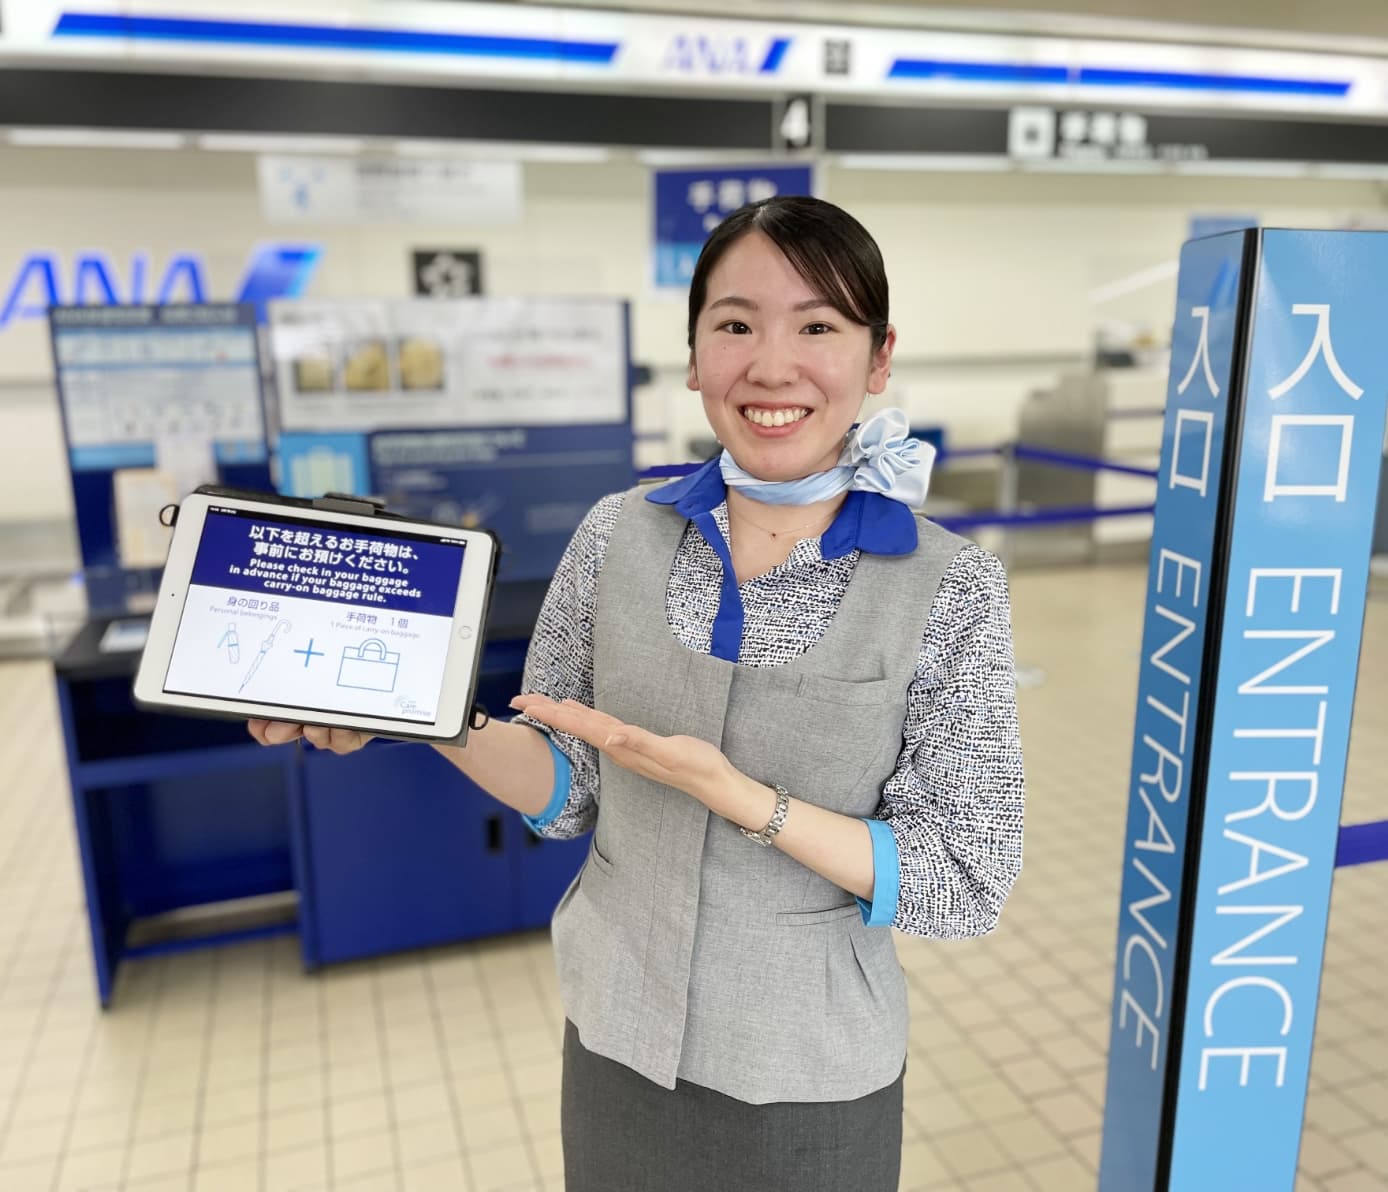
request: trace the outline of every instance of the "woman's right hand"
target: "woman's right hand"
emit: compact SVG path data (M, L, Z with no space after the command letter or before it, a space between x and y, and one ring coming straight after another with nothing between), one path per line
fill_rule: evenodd
M355 730L298 724L260 719L248 720L248 732L258 743L269 746L285 744L301 738L315 747L343 755L358 751L372 739L372 735Z

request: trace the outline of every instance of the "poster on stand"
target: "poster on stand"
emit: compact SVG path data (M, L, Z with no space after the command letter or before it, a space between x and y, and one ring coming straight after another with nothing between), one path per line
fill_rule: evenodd
M635 484L626 303L609 298L476 298L357 302L284 302L271 307L271 339L280 396L279 486L289 496L314 497L330 491L372 494L407 516L498 532L504 544L498 576L503 581L547 580L585 513L602 497Z
M627 416L626 333L624 304L607 298L481 298L352 301L298 301L271 304L271 340L279 391L280 426L286 430L359 431L437 427L576 425L622 422Z
M117 570L143 571L161 566L167 549L169 535L158 519L158 510L208 481L249 487L266 483L268 455L256 311L251 303L53 306L49 311L55 378L72 479L75 513L91 608L127 608L136 599Z
M159 444L171 437L201 444L221 462L255 462L266 458L264 418L254 309L244 304L161 305L52 307L50 315L56 378L71 467L76 471L122 467L148 467L160 462Z

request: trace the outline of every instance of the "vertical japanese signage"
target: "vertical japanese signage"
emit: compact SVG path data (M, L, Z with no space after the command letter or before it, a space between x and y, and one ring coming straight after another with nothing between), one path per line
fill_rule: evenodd
M1160 564L1167 534L1190 532L1189 518L1164 484L1157 511L1150 593L1164 596L1176 573L1200 596L1202 610L1162 608L1149 601L1120 926L1101 1188L1223 1192L1231 1187L1290 1192L1295 1182L1363 619L1388 388L1388 360L1381 351L1381 312L1388 303L1388 233L1270 231L1224 236L1186 246L1171 377L1189 380L1182 403L1205 368L1179 335L1192 262L1214 246L1247 244L1256 251L1237 311L1234 364L1228 396L1227 435L1208 438L1208 460L1220 458L1219 437L1227 438L1225 475L1208 477L1214 550L1206 562L1191 555L1177 573ZM1186 443L1178 437L1164 449L1163 476L1185 474ZM1151 687L1159 675L1190 693L1153 708ZM1219 382L1218 351L1211 351L1207 389ZM1155 714L1166 722L1166 739L1149 732ZM1183 419L1179 404L1168 412L1169 430Z
M741 206L780 194L809 195L813 193L813 167L805 166L729 168L696 170L661 170L654 173L654 204L655 216L653 258L655 287L665 289L687 288L703 244L722 219Z
M1264 234L1235 494L1224 621L1201 842L1170 1186L1185 1189L1293 1189L1305 1098L1361 639L1388 388L1388 358L1383 351L1383 312L1388 306L1388 233L1270 231Z
M1245 269L1245 238L1237 234L1190 242L1182 250L1157 504L1150 558L1119 919L1118 952L1100 1185L1107 1192L1129 1192L1154 1186L1176 973L1178 918L1190 809L1204 655L1211 610L1211 578L1217 552L1217 519L1231 404L1235 403L1241 285Z

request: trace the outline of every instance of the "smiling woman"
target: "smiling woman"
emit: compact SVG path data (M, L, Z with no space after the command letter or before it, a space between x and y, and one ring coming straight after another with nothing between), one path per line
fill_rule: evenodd
M561 1114L567 1191L896 1192L900 1163L908 1000L889 927L925 937L960 938L992 931L1021 864L1023 786L1006 579L996 559L920 516L932 458L891 409L853 429L866 394L885 391L897 334L887 320L888 284L876 244L848 213L816 199L783 197L735 211L706 243L690 289L688 378L725 450L687 478L602 499L580 525L553 578L531 642L518 718L473 732L465 748L439 747L473 781L522 813L542 836L594 835L588 861L554 913L553 939L566 1026ZM267 744L303 733L342 753L362 744L321 730L257 723L251 730Z
M896 336L888 321L888 285L880 253L864 229L828 204L802 200L742 208L721 223L705 246L690 284L688 388L702 394L706 416L721 442L745 469L767 480L793 479L833 467L865 396L884 392Z

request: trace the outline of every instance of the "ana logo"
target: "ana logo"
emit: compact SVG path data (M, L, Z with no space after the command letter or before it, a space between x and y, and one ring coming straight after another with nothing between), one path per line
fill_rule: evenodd
M739 36L726 37L680 34L673 37L662 60L662 70L688 75L729 76L769 75L776 73L791 42L791 38L776 38L766 41Z
M49 306L199 302L208 301L207 271L203 259L195 253L172 253L157 273L151 269L149 255L135 252L124 277L106 254L94 250L75 254L69 273L56 253L34 251L22 260L5 292L0 309L0 332L17 319L45 318ZM255 303L263 316L265 302L272 298L297 296L303 292L322 252L314 245L270 244L257 247L248 261L234 301Z

